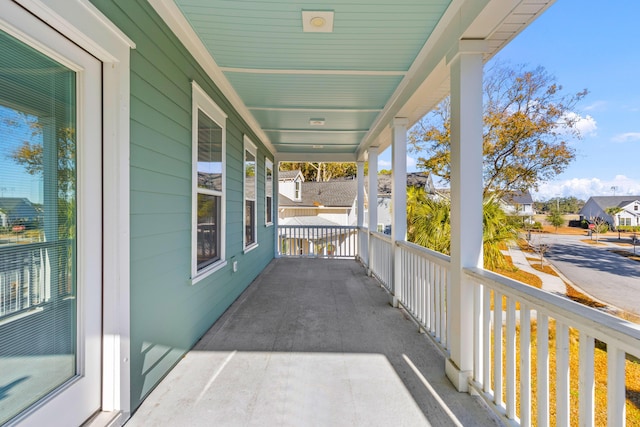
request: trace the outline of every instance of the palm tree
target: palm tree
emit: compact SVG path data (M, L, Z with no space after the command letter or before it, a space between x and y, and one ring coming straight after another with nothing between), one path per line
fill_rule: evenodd
M436 251L449 255L451 238L450 229L450 200L445 197L430 198L426 196L424 189L409 187L407 200L408 224L408 240L412 242ZM506 215L497 202L492 198L488 198L483 204L483 246L484 266L489 269L506 268L510 267L500 249L504 243L514 240L516 236L516 231L509 223Z

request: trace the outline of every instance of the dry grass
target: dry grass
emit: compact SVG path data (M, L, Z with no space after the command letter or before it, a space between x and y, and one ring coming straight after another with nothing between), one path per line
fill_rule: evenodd
M595 409L595 425L607 425L607 360L606 345L597 341L594 353L595 387L594 395ZM628 356L626 363L626 421L628 426L640 426L640 361ZM579 390L578 381L579 363L579 332L570 328L570 418L572 426L577 426L579 422ZM549 351L549 408L551 425L556 425L556 342L555 321L550 318L548 335ZM537 407L536 397L537 389L537 322L531 321L531 353L532 417L535 421ZM538 288L542 288L542 281L538 276L514 268L515 271L503 270L495 272ZM593 300L571 286L567 284L567 297L582 304L595 308L605 308L605 305ZM532 265L536 270L557 276L556 272L549 266L540 267L538 258ZM516 325L516 355L517 367L520 359L520 325ZM626 313L618 313L619 317L632 322L640 323L640 315ZM516 390L517 412L520 416L520 406L519 369L517 369ZM506 355L504 351L506 347L506 330L503 328L503 355L502 359L503 373L506 369ZM506 298L502 298L502 309L506 311ZM492 292L491 301L491 310L494 305L494 297ZM503 396L506 396L506 386L503 384ZM492 345L492 360L494 358ZM507 257L510 264L512 259ZM515 309L519 309L518 303Z
M573 235L585 235L588 231L585 229L574 227L568 227L566 226L562 227L558 227L556 232L556 228L550 225L543 225L543 232L546 233L558 234Z
M633 254L632 252L621 250L612 250L609 252L612 252L625 257L632 260L640 262L640 254Z
M595 425L602 426L607 425L607 360L606 347L597 341L594 353L595 385L594 399ZM627 391L626 414L627 426L640 426L640 363L627 359L626 364L626 387ZM579 334L576 330L570 329L569 337L570 391L570 421L572 426L579 426ZM556 425L556 403L557 395L555 386L557 377L556 372L556 336L555 321L550 319L548 335L549 361L549 416L551 425ZM536 426L537 402L537 322L531 321L531 383L532 391L531 412L533 420L532 425ZM520 376L519 369L516 369L516 408L518 416L520 416ZM520 360L520 325L516 326L516 361ZM506 369L506 356L504 350L506 343L506 331L503 327L503 352L502 359L503 373ZM506 396L506 385L503 384L503 396ZM492 343L492 361L494 360L493 347Z
M607 244L602 242L603 241L598 241L590 239L582 239L581 242L595 246L608 246Z

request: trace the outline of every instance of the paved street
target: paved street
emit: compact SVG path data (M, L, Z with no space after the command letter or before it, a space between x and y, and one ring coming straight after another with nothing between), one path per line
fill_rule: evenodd
M580 241L589 238L584 235L580 236L545 234L541 236L534 236L534 239L551 245L551 249L546 255L548 260L571 281L592 296L606 303L640 315L640 263L610 252L611 249L622 249L633 252L633 246L618 246L611 242L607 242L606 246L593 246ZM635 249L640 251L640 246Z

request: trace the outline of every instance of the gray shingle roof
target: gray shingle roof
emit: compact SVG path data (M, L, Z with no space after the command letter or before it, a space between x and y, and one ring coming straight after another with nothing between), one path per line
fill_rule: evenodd
M513 204L518 204L522 205L527 204L533 204L532 194L528 191L525 192L511 192L504 195L503 199L506 203Z
M307 181L302 183L301 188L301 201L297 202L282 196L278 197L280 206L290 206L309 207L313 206L338 207L348 207L352 206L357 196L357 180L336 180L338 181L316 182Z
M279 171L278 174L278 179L281 180L293 180L297 175L301 173L300 170L293 170L291 171Z
M624 206L637 200L640 200L640 196L626 195L621 196L596 196L590 197L597 205L601 207L603 211L610 207Z

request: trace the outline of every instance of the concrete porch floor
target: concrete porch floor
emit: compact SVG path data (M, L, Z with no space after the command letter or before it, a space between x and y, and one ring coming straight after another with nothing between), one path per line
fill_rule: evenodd
M294 259L278 259L273 261L147 398L128 423L127 427L146 426L448 426L495 426L501 424L478 398L456 391L444 375L444 356L403 312L390 306L387 294L373 278L367 277L361 264L350 260Z

